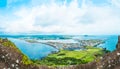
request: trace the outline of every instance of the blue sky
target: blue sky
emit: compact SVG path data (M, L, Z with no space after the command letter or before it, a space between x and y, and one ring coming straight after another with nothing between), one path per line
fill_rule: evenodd
M7 1L5 0L0 0L0 7L3 8L1 7L6 7L7 3Z
M0 34L4 34L2 33L9 34L89 34L96 35L107 34L105 35L112 34L120 34L120 13L119 15L120 9L120 0L0 0Z

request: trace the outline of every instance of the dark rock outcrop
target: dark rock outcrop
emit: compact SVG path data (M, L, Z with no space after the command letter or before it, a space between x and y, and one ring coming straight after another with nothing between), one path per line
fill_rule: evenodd
M118 42L116 48L116 50L111 53L109 53L102 57L102 59L98 62L97 63L97 69L120 69L120 35L118 38Z
M117 50L118 49L120 48L120 35L118 38L118 42L116 46Z
M35 67L30 65L26 65L22 64L22 62L20 61L22 61L21 57L22 59L22 54L18 52L17 52L12 48L10 48L0 45L0 69L27 69L32 68L30 69L35 69Z
M37 69L39 68L33 65L31 65L27 64L29 65L23 64L22 60L23 62L23 56L24 56L16 47L10 46L3 46L1 43L3 42L7 42L7 40L3 39L5 40L1 40L3 41L0 43L0 69Z

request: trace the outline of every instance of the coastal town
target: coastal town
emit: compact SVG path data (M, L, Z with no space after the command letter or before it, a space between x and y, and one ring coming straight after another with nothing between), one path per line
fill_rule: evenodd
M32 43L41 43L49 45L57 49L71 50L77 50L84 49L85 46L90 46L95 47L99 45L104 43L105 41L104 40L96 39L83 40L75 39L77 40L74 39L70 41L71 40L42 40L28 39L23 39L26 41Z

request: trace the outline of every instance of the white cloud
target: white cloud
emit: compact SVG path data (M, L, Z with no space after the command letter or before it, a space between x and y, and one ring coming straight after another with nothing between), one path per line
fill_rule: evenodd
M120 0L111 0L111 3L116 6L120 7Z
M120 19L120 14L117 12L120 11L116 7L120 7L118 3L114 0L110 1L115 5L115 8L112 4L112 8L111 5L100 6L96 6L91 3L93 2L89 2L86 4L85 0L83 0L82 6L80 7L78 7L78 5L77 0L75 0L71 2L69 6L66 6L66 2L65 1L64 5L58 5L53 1L48 5L43 4L39 6L39 5L31 7L31 8L25 6L20 8L13 12L16 17L19 17L15 20L13 20L8 23L10 24L7 24L5 30L3 31L8 32L16 33L27 32L35 32L33 31L40 33L54 33L71 34L120 34L119 32L120 30L120 22L119 17Z

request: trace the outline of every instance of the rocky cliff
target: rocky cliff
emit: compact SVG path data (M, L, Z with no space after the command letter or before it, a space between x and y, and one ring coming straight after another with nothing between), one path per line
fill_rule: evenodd
M120 69L120 35L118 38L118 42L116 46L116 50L111 53L109 53L102 57L100 61L98 62L97 63L97 69Z
M20 52L22 51L18 51L20 50L16 48L13 43L6 39L0 39L0 69L37 69L39 68L34 65L31 64L33 63L29 60L28 59L26 55L25 57L25 55Z
M120 35L118 38L118 42L116 46L116 50L112 52L107 54L100 58L95 60L96 61L86 64L78 65L71 68L72 69L72 68L75 69L120 69Z
M0 40L0 69L49 69L49 68L45 66L41 66L33 64L31 61L29 61L27 57L19 51L16 47L11 45L12 44L7 44L5 43L10 41L6 40ZM116 47L116 50L112 52L107 54L100 58L95 60L95 61L90 63L78 65L63 67L52 68L55 69L120 69L120 37L119 35L118 42L118 43Z
M116 46L116 50L110 53L109 53L98 59L97 59L93 62L86 64L75 66L74 69L120 69L120 35L118 38L118 42Z

